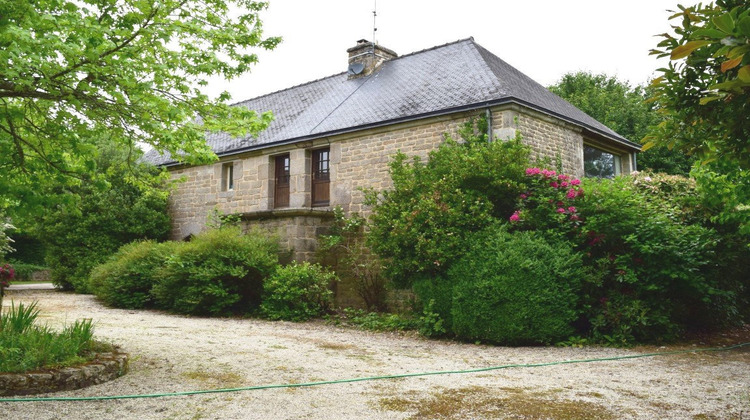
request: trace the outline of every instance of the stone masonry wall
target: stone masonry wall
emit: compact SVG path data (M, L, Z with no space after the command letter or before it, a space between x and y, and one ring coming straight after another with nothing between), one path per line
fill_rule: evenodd
M369 210L363 205L362 188L386 189L391 187L388 164L397 151L426 159L429 152L443 142L446 134L455 138L458 128L471 116L485 115L483 110L455 114L399 124L253 152L222 160L212 165L179 168L172 170L173 177L183 179L171 196L170 207L173 219L172 239L179 240L204 229L209 214L215 209L225 214L244 214L247 227L256 226L279 233L283 244L293 249L295 258L308 259L314 254L314 244L321 231L316 226L328 226L329 222L322 219L326 211L338 205L347 213L356 212L366 216ZM579 177L583 175L583 149L584 139L580 128L532 110L514 105L509 105L492 109L492 133L502 140L515 135L517 129L537 155L561 160L564 171ZM310 209L310 192L311 151L322 147L330 147L330 206ZM290 154L290 205L288 209L273 210L273 191L274 157L283 154ZM227 163L234 163L234 191L222 191L222 166ZM303 212L316 210L308 214Z

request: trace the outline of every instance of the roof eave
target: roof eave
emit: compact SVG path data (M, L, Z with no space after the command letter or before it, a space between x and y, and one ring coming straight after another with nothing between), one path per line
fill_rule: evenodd
M517 98L508 97L506 98L498 99L460 106L436 111L360 125L346 128L302 136L269 143L257 144L222 152L216 153L219 158L275 147L313 140L321 138L339 135L401 123L414 121L432 117L436 117L461 112L471 111L499 105L512 104L517 104L551 116L582 128L588 133L617 143L633 151L640 151L642 146L623 138L616 137L588 125L556 113ZM157 165L163 167L172 167L181 166L186 164L176 161L173 161Z

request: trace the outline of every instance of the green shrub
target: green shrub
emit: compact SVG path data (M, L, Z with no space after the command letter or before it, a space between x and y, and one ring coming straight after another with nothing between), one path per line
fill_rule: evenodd
M578 299L577 295L584 275L580 254L576 253L570 243L552 241L537 232L523 232L509 233L504 227L489 229L476 237L475 243L463 258L452 267L448 274L449 281L453 284L452 330L459 339L479 340L508 345L548 344L567 338L574 332L573 323L578 318L577 305Z
M295 262L287 266L281 267L265 281L263 287L264 295L261 309L264 315L273 320L303 321L323 314L330 309L333 302L333 294L330 287L337 279L336 275L323 269L320 265L306 262L299 264Z
M462 143L449 138L429 155L429 161L424 163L417 156L409 160L405 154L398 154L390 164L390 173L394 189L382 192L370 191L367 195L367 203L373 206L368 244L375 252L386 260L387 275L400 287L410 287L416 277L442 275L459 256L468 236L489 226L497 219L507 220L514 210L515 199L526 187L525 170L528 166L530 150L519 138L506 141L488 141L485 133L486 121L479 121L477 127L470 123L461 130Z
M161 244L151 241L137 241L123 246L104 263L93 268L89 281L89 289L107 305L120 308L134 309L152 307L154 302L150 291L157 281L157 272L163 265L174 243L170 242Z
M650 188L633 182L638 180L631 177L622 177L611 180L586 180L584 187L586 194L578 204L579 213L585 219L577 237L581 251L585 256L584 263L597 271L597 279L585 287L587 315L595 338L614 343L672 340L688 327L705 323L702 318L720 318L737 311L725 305L734 300L733 292L721 286L715 277L710 276L720 238L714 230L697 224L683 224L683 220L694 220L694 213L687 213L672 192L659 192L663 187Z
M260 304L264 279L274 272L278 264L278 242L258 232L243 234L239 228L229 227L204 232L196 236L189 242L172 244L173 248L162 269L157 271L158 282L154 285L152 292L158 307L178 313L205 315L216 315L228 313L247 313L257 309Z
M38 265L19 262L14 259L9 259L9 263L14 267L15 273L15 281L31 281L34 273L40 271L47 269L47 267Z

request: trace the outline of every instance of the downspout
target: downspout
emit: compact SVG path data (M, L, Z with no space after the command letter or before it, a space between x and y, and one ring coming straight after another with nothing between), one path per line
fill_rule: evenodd
M637 152L633 152L632 155L632 170L633 172L637 171Z
M485 113L485 117L487 122L487 134L486 132L488 142L492 142L492 112L490 108L487 108Z

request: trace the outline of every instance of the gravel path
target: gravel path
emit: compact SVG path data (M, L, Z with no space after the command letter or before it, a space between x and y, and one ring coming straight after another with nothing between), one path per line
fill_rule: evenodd
M750 419L750 347L737 350L533 368L518 368L470 374L458 374L340 384L303 388L274 389L175 397L87 402L40 402L0 403L0 419L386 419L465 419L469 418L528 419ZM96 324L96 337L122 346L131 356L130 373L114 381L77 391L56 393L47 396L90 396L148 394L261 385L295 383L431 371L473 369L507 364L540 363L577 359L603 358L644 352L673 350L669 348L642 348L635 350L600 348L506 348L428 340L404 335L372 333L334 327L319 322L298 324L247 319L210 319L176 316L154 311L107 309L92 297L41 290L10 291L3 304L9 307L11 300L29 302L37 300L42 311L40 319L54 328L81 318L92 318Z

